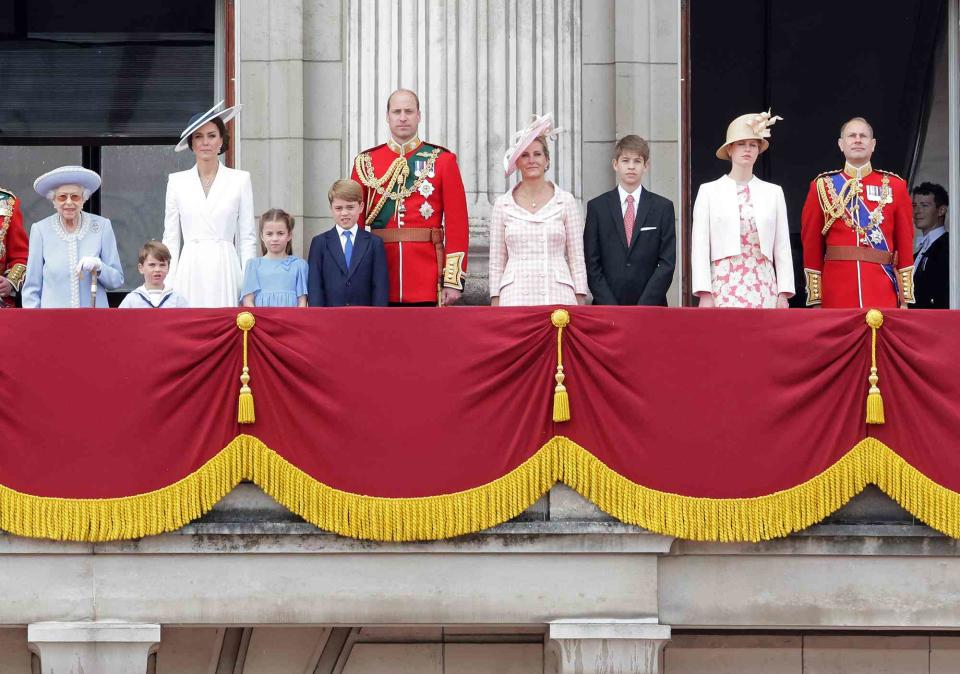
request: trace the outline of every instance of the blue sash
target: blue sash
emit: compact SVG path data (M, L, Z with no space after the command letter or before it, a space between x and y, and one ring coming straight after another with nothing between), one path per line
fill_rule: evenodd
M867 244L874 249L884 252L890 252L890 248L881 228L878 222L875 226L870 224L871 213L868 209L863 198L854 195L848 214L852 222L859 223L861 228L864 232ZM899 287L897 281L896 272L892 264L881 265L892 285L895 293L899 293ZM839 194L847 181L843 173L837 173L830 176L837 194ZM881 203L878 208L882 207Z

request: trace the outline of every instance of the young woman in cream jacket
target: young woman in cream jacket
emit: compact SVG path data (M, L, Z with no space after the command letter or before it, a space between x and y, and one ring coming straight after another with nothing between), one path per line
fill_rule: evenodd
M752 174L757 157L768 148L769 128L780 118L761 113L740 116L729 125L725 143L716 152L717 157L731 161L731 171L715 181L701 185L694 205L691 259L692 273L692 290L699 298L701 307L787 308L789 299L795 292L792 259L784 195L780 186L760 180Z

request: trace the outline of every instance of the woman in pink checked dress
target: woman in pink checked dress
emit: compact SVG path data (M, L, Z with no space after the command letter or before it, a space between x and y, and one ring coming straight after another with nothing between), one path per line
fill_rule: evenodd
M505 170L508 176L518 167L523 177L517 186L496 200L491 217L489 277L490 301L492 306L569 305L586 303L587 281L583 248L583 221L574 197L543 177L549 166L548 136L554 133L552 116L535 117L529 127L517 134L517 141L505 157Z
M699 298L701 307L786 308L794 290L793 268L784 195L779 186L761 180L753 175L753 167L759 155L768 148L769 127L779 118L760 113L740 116L728 126L726 143L717 150L717 157L731 161L731 173L701 186L694 207L691 253L692 290Z

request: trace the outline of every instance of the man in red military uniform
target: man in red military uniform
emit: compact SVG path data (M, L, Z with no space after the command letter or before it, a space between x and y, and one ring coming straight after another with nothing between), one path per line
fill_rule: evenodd
M21 289L25 275L28 252L28 238L22 222L22 216L18 201L13 193L0 187L0 308L10 307L14 306L14 297Z
M869 162L877 144L867 120L857 117L842 126L839 146L846 160L845 169L821 174L812 182L802 213L801 232L805 273L807 281L807 305L821 305L826 308L861 307L904 307L913 302L913 226L911 201L905 181L895 174L874 169Z
M465 191L454 153L440 146L421 141L417 135L420 118L419 99L413 91L401 89L392 93L387 102L387 120L392 137L386 143L360 153L355 159L352 178L362 186L364 198L360 224L384 240L389 277L389 300L392 305L451 305L458 301L464 288L469 231Z

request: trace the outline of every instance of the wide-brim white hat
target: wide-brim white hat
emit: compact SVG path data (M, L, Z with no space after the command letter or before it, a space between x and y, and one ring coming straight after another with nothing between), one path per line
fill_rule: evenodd
M554 137L562 130L554 127L554 120L551 113L547 113L541 116L533 114L527 127L515 133L513 137L513 143L505 154L503 164L506 177L510 175L517 169L516 163L519 157L530 145L533 141L540 137Z
M225 124L235 117L241 109L242 105L238 104L226 109L221 109L226 102L222 100L205 113L198 113L191 118L187 126L182 133L179 141L175 148L176 153L189 148L189 139L190 135L202 126L216 118L220 118Z
M78 185L91 194L99 189L102 183L100 176L92 170L79 166L70 165L57 168L41 175L34 181L34 189L43 198L52 199L57 188L66 185Z
M761 154L769 148L770 127L783 118L779 116L771 116L771 110L766 112L758 113L750 113L737 117L728 125L725 142L717 150L715 154L720 159L730 159L728 148L730 144L743 140L758 140Z

